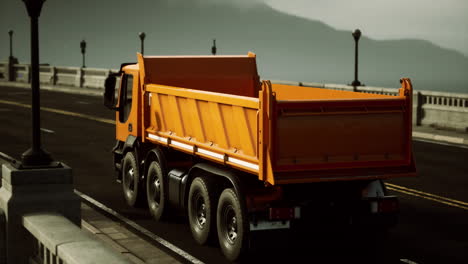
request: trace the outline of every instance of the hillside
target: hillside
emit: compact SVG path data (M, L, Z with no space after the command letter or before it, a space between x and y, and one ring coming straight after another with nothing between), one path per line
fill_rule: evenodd
M354 55L354 41L350 32L338 31L320 22L292 16L275 10L264 4L252 5L242 8L229 4L224 0L204 0L190 1L174 0L150 1L126 2L107 5L99 1L84 0L69 2L66 10L53 2L46 3L41 18L41 61L57 65L80 65L79 42L83 36L88 42L87 63L88 67L99 67L116 68L122 61L135 61L135 52L139 50L138 31L145 31L147 36L145 42L145 54L158 55L185 54L209 54L212 39L216 37L219 54L245 54L250 50L257 54L260 74L262 78L317 82L350 83L353 79ZM399 78L405 76L412 78L416 89L461 92L468 93L468 58L458 52L444 49L422 40L403 40L377 41L365 37L365 28L361 28L364 35L360 42L360 70L359 79L367 85L378 86L397 87ZM58 14L66 15L66 19L61 19Z

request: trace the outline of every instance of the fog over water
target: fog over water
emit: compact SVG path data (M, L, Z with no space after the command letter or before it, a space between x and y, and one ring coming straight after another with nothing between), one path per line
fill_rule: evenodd
M257 54L258 69L262 79L268 79L336 83L351 83L354 77L354 41L351 35L351 29L359 26L363 33L360 43L360 60L359 80L369 86L398 87L400 77L411 77L416 89L468 93L468 57L460 50L444 48L442 44L423 40L420 35L405 39L385 38L381 35L373 37L374 23L350 20L347 27L340 27L333 18L327 23L323 17L321 21L303 17L292 9L298 0L292 1L289 9L278 1L268 0L199 0L185 1L181 0L99 1L90 0L72 1L46 0L40 19L40 62L61 66L81 66L81 56L79 42L83 39L87 40L86 61L87 67L106 68L118 68L121 62L136 61L135 53L140 49L139 31L146 32L145 55L189 55L210 54L213 37L217 39L219 54L246 54L249 50ZM16 0L3 0L0 13L0 35L0 60L6 61L9 53L7 30L14 29L14 54L22 62L29 62L29 22L23 2ZM412 36L410 32L415 30L409 26L407 32L402 27L402 36ZM332 4L337 4L337 13L341 8L334 0ZM394 18L399 19L396 12ZM369 28L369 36L365 30ZM318 1L323 7L323 1Z

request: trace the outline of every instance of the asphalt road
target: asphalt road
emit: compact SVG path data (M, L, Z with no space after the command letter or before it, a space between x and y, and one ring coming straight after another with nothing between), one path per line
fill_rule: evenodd
M273 233L260 237L261 245L245 262L262 262L283 263L287 262L332 263L468 263L468 210L413 195L395 192L400 198L401 212L399 225L390 232L387 240L382 241L346 230L329 230L313 231L296 234ZM49 109L42 110L42 139L44 148L51 153L54 158L65 163L73 168L76 189L97 200L206 263L222 263L226 262L216 245L200 247L192 239L186 218L176 217L166 222L154 222L146 210L127 207L121 193L121 186L115 182L110 151L114 143L115 129L113 125L92 118L114 119L115 114L102 106L102 98L89 96L42 91L41 104ZM468 149L464 148L414 141L414 150L419 177L415 178L392 180L391 183L432 194L461 201L468 202ZM30 91L25 89L0 87L0 151L17 158L30 146L31 130L30 107ZM72 115L68 112L78 113L82 116Z

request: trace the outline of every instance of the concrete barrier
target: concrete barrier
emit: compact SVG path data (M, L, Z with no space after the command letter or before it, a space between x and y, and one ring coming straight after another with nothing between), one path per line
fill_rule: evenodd
M6 62L0 62L0 80L4 81L7 80L8 80L8 63Z
M13 67L14 75L13 73L14 81L18 82L29 83L30 83L31 77L31 66L28 64L15 64Z
M90 68L83 68L82 71L83 76L82 77L83 80L82 87L91 88L104 89L104 84L106 79L109 75L111 71L111 70L106 69Z
M6 264L6 225L6 218L5 214L1 208L0 211L0 264Z
M24 228L29 231L33 238L34 250L30 258L30 263L51 263L77 264L100 263L131 263L131 262L102 242L87 234L62 215L53 213L36 213L32 214L24 215L22 219Z
M81 68L77 67L55 67L55 85L67 86L82 87L81 72Z
M48 84L51 85L55 85L55 67L54 67L42 65L39 68L39 77L40 83Z
M443 128L450 128L463 131L468 132L468 94L459 94L455 95L450 93L433 92L425 91L421 93L421 125L432 126Z

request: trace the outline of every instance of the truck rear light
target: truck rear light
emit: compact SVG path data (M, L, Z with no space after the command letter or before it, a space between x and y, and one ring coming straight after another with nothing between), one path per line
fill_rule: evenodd
M387 213L394 212L398 211L399 207L399 204L397 199L395 198L391 198L387 199L383 199L378 201L378 212L381 213Z
M280 220L295 219L299 219L300 217L300 207L286 207L281 208L269 208L269 220Z

